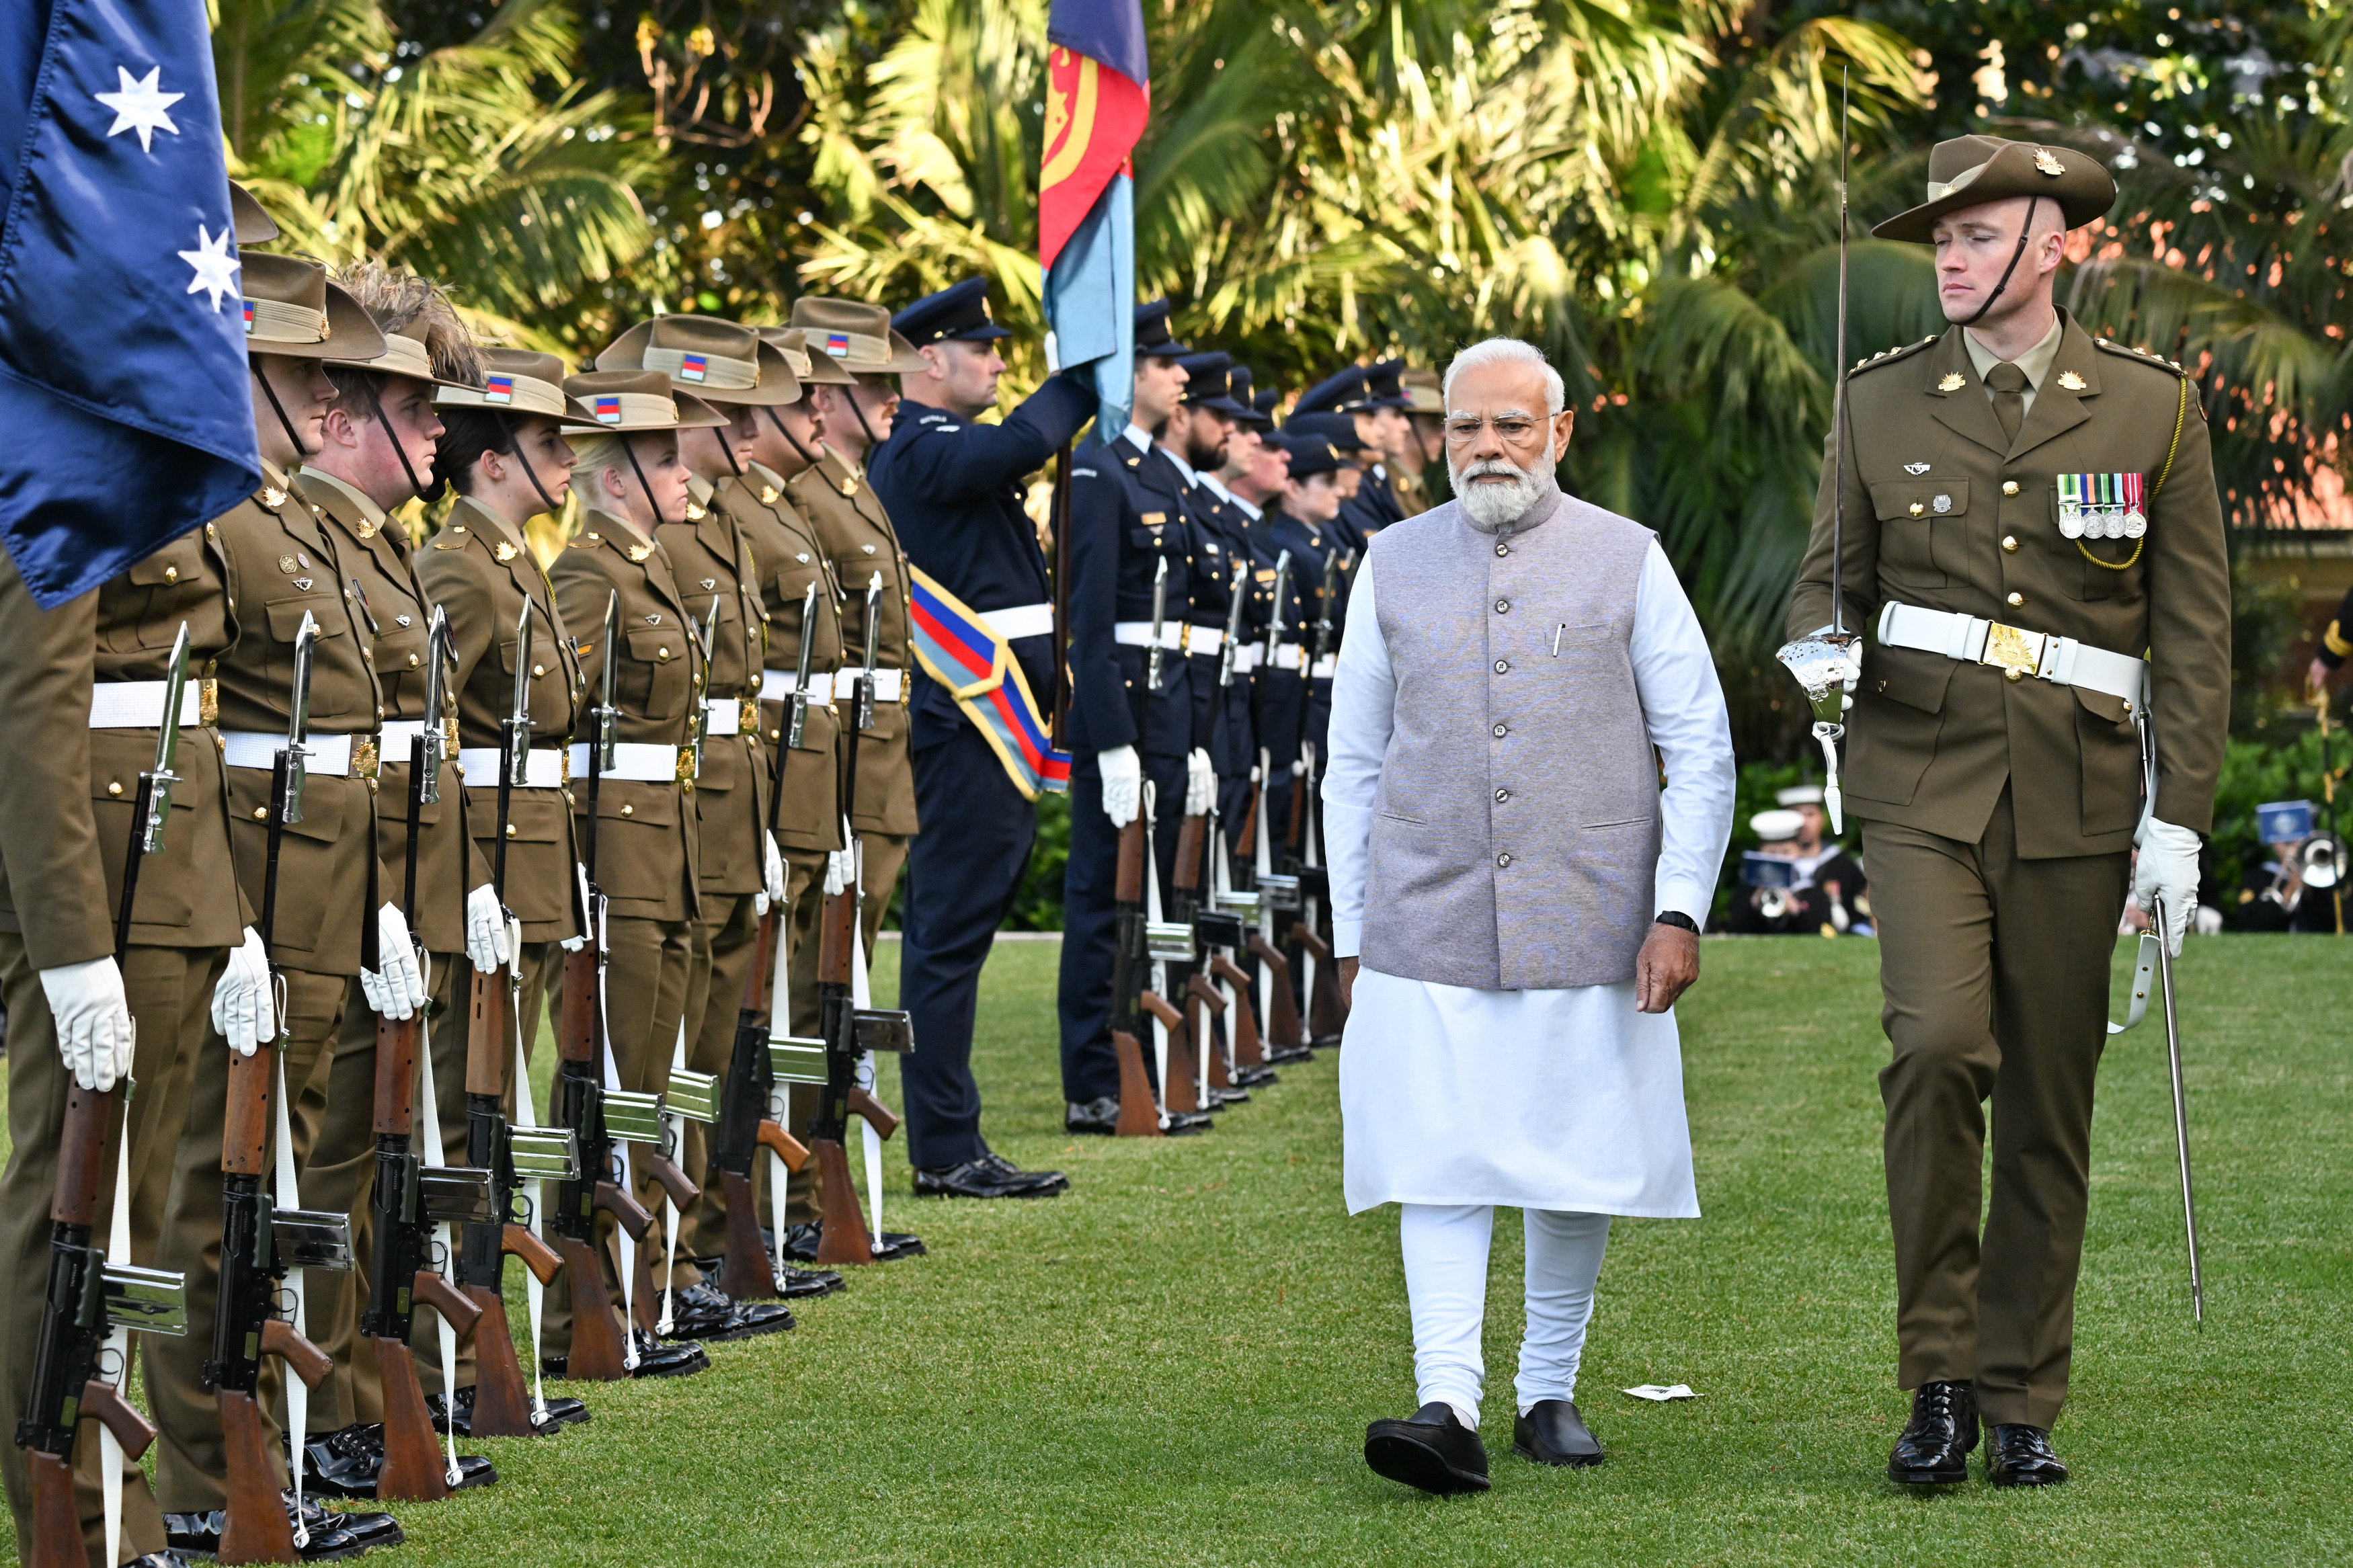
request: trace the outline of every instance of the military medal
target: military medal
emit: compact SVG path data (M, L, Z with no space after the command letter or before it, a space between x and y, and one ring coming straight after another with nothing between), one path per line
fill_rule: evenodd
M2063 474L2057 477L2059 506L2059 529L2064 538L2078 541L2085 531L2083 485L2084 475Z
M2144 477L2137 472L2122 475L2124 503L2122 521L2124 537L2137 540L2144 536L2147 527L2144 503Z

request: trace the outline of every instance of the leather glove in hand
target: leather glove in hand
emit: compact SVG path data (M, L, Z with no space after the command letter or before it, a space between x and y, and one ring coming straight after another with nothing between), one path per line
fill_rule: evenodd
M487 883L473 889L469 894L466 908L466 941L469 958L476 973L487 973L509 963L512 957L505 919L493 888Z
M268 957L258 932L248 926L242 945L229 952L227 966L214 991L211 1005L211 1022L232 1047L244 1056L252 1057L261 1040L276 1037L278 1028Z
M1188 755L1184 814L1188 816L1204 816L1215 805L1218 780L1209 756L1205 749L1196 748Z
M103 1093L132 1069L133 1034L121 970L111 955L90 961L39 971L39 977L55 1026L60 1055L78 1086Z
M380 1016L396 1022L413 1016L427 1002L427 991L417 962L408 924L397 906L385 902L378 911L380 970L361 970L360 977L366 1003Z
M2169 955L2179 956L2186 930L2198 907L2199 859L2200 841L2197 833L2151 817L2147 822L2140 842L2134 874L2134 893L2141 907L2154 917L2156 899L2162 898L2166 916L2164 935Z
M764 889L755 898L755 913L763 917L784 901L786 885L784 861L778 846L772 833L764 833L765 854L765 858Z
M1124 746L1098 752L1103 811L1114 827L1123 828L1136 818L1140 808L1142 783L1141 760L1134 747Z

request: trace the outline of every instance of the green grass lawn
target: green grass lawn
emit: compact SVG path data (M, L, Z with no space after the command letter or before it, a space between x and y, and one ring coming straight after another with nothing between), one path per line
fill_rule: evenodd
M1000 943L987 973L977 1055L993 1142L1018 1163L1068 1170L1074 1191L1047 1203L915 1204L894 1151L890 1227L919 1229L932 1255L865 1271L784 1336L713 1348L714 1370L681 1383L586 1389L596 1421L554 1440L487 1442L501 1484L438 1506L403 1508L407 1561L456 1563L2325 1563L2353 1554L2353 1490L2340 1394L2353 1254L2353 1100L2343 1019L2353 948L2317 939L2232 937L2195 942L2179 967L2206 1257L2207 1325L2190 1324L2160 1020L2117 1045L2103 1079L2073 1398L2056 1439L2077 1479L2052 1493L1902 1494L1878 1478L1900 1422L1874 1073L1883 1060L1873 943L1799 940L1707 943L1703 981L1681 1010L1704 1220L1618 1224L1586 1359L1579 1401L1610 1456L1598 1471L1551 1472L1509 1455L1510 1380L1520 1324L1518 1226L1498 1225L1488 1348L1495 1490L1443 1502L1378 1479L1361 1462L1364 1424L1415 1404L1394 1208L1351 1219L1341 1207L1335 1058L1293 1070L1206 1137L1146 1143L1071 1139L1060 1131L1051 943ZM1622 1386L1680 1381L1702 1397L1665 1407L1628 1399ZM895 987L895 948L885 948L879 988Z

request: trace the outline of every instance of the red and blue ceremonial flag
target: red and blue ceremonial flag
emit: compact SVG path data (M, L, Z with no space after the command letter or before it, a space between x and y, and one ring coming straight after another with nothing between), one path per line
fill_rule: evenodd
M1039 794L1068 791L1071 755L1052 746L1047 723L1007 640L927 574L910 565L913 649L923 670L946 689L992 749L1024 798L1034 800Z
M1134 337L1134 209L1132 153L1149 120L1149 71L1141 0L1051 0L1047 120L1039 186L1039 241L1050 363L1056 370L1093 363L1099 400L1098 430L1106 439L1126 427L1132 398Z

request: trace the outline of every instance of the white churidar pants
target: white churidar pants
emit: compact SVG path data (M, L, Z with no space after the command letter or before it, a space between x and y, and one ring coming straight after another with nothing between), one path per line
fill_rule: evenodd
M1411 1314L1419 1405L1440 1400L1454 1406L1466 1425L1476 1427L1483 1384L1482 1326L1494 1206L1401 1205L1400 1242ZM1521 1346L1515 1388L1520 1414L1546 1399L1571 1400L1609 1231L1608 1215L1525 1209L1526 1330Z

